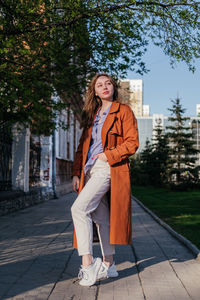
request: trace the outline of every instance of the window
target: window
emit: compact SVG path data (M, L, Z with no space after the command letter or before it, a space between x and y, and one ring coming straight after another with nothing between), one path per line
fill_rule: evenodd
M62 159L67 159L67 148L68 134L68 130L64 129L61 127L59 127L58 132L58 157ZM66 126L68 121L67 116L68 116L66 111L65 111L61 113L59 119L59 123L63 122Z

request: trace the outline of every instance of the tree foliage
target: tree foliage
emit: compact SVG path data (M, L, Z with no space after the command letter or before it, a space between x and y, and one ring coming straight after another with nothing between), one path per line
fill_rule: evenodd
M168 180L167 179L167 166L169 157L169 153L168 140L167 135L163 132L163 128L159 125L155 128L153 137L151 142L147 139L145 144L145 148L141 152L140 154L136 156L135 160L132 161L132 173L133 183L139 185L143 185L162 186L166 184Z
M31 126L32 130L41 133L48 133L55 125L54 120L56 116L56 112L65 108L67 103L61 100L68 98L68 104L71 98L76 97L78 102L80 100L80 94L86 83L86 75L89 70L87 65L90 55L89 51L87 26L85 20L79 20L75 25L68 28L63 28L50 26L52 21L59 22L60 15L58 11L53 12L53 8L48 6L48 4L43 5L43 1L6 1L2 7L2 24L1 41L2 45L1 52L1 66L0 70L2 79L0 89L0 102L1 106L0 113L1 124L12 122ZM57 93L62 98L56 97Z
M199 149L198 150L196 140L198 132L194 135L188 122L190 118L184 116L185 110L182 106L178 97L174 100L172 100L172 108L168 108L172 115L168 119L168 125L165 130L161 126L157 126L154 130L152 141L147 140L144 148L131 163L132 181L134 184L139 185L165 186L175 189L187 190L187 189L200 186L200 167L197 163L198 159ZM193 128L195 123L193 122Z
M153 169L152 152L153 150L151 142L147 139L145 143L145 146L142 152L138 154L134 157L131 160L131 179L133 184L136 185L143 185L141 186L153 185L153 179L152 177L153 173Z
M196 1L152 1L148 0L98 1L91 0L87 1L73 0L46 1L42 0L33 1L23 0L0 0L0 38L1 42L0 55L0 119L1 124L8 122L30 124L33 128L42 130L53 128L55 113L66 105L66 99L72 101L77 109L81 108L81 95L84 91L88 78L98 71L104 71L109 72L116 76L122 76L126 74L127 69L133 70L141 74L147 71L146 67L142 59L150 40L163 49L164 53L170 56L171 62L178 61L185 61L190 69L194 70L194 59L199 57L199 34L200 2ZM59 95L65 101L54 100L54 95Z
M163 128L159 125L154 129L154 136L152 140L153 141L152 154L153 174L152 174L154 186L161 186L167 183L168 182L167 173L167 169L169 157L169 152L168 137L164 132Z
M168 119L171 125L167 126L168 131L167 135L169 139L170 150L169 154L170 158L168 162L168 169L169 181L173 183L177 186L183 184L195 183L199 181L198 174L196 171L196 163L198 151L195 147L196 142L193 139L193 135L190 127L186 123L190 118L183 116L185 111L180 102L180 98L176 98L175 100L172 100L172 108L169 109L172 115Z

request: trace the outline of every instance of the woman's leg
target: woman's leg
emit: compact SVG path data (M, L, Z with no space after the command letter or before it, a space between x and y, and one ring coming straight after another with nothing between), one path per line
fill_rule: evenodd
M86 184L74 203L71 209L77 239L78 251L79 255L83 256L82 263L86 266L92 263L92 259L93 251L92 247L93 239L93 235L92 220L91 213L97 209L101 200L105 193L109 190L110 186L110 169L108 164L102 161L97 160L94 165L91 169L89 173L90 177Z
M84 254L86 255L82 255L82 266L87 267L92 264L93 258L94 257L90 254Z
M104 262L108 267L113 264L113 256L115 252L115 248L114 245L110 244L110 215L106 193L102 198L100 203L96 210L91 214L93 220L96 224L100 242L101 250Z
M99 205L95 211L92 214L93 221L95 222L97 227L100 243L103 258L103 262L99 271L98 272L97 279L99 279L109 277L117 277L118 275L118 271L117 273L116 267L113 260L113 256L115 252L115 248L114 245L110 244L110 213L107 200L106 195L104 195Z

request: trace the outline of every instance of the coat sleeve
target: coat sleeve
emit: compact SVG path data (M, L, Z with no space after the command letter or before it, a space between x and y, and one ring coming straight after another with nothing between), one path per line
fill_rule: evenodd
M83 144L85 136L85 129L84 129L80 138L79 143L77 150L75 154L74 163L73 161L72 177L75 176L81 177L79 176L81 176L82 166L82 160L83 156L82 152Z
M109 149L104 151L110 165L113 165L120 162L124 159L127 158L135 153L139 146L138 130L137 125L137 121L130 107L126 105L123 110L121 118L123 137L123 142L121 145L117 145L114 149Z

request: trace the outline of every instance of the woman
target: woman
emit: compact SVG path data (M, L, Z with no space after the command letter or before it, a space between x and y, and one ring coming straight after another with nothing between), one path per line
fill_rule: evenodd
M114 277L118 276L115 265L113 261L113 256L115 252L114 244L130 244L132 231L130 176L130 163L128 157L136 152L139 144L138 137L137 123L133 113L129 106L124 104L119 103L117 86L114 80L108 75L103 73L95 76L89 85L83 110L83 131L75 157L73 171L73 188L79 194L71 209L75 230L73 246L77 248L80 256L82 256L82 265L79 273L80 285L86 286L90 286L94 284L96 280L105 277ZM103 258L103 263L100 258L93 258L93 252L92 248L93 238L93 221L96 225ZM109 194L108 200L106 194Z

